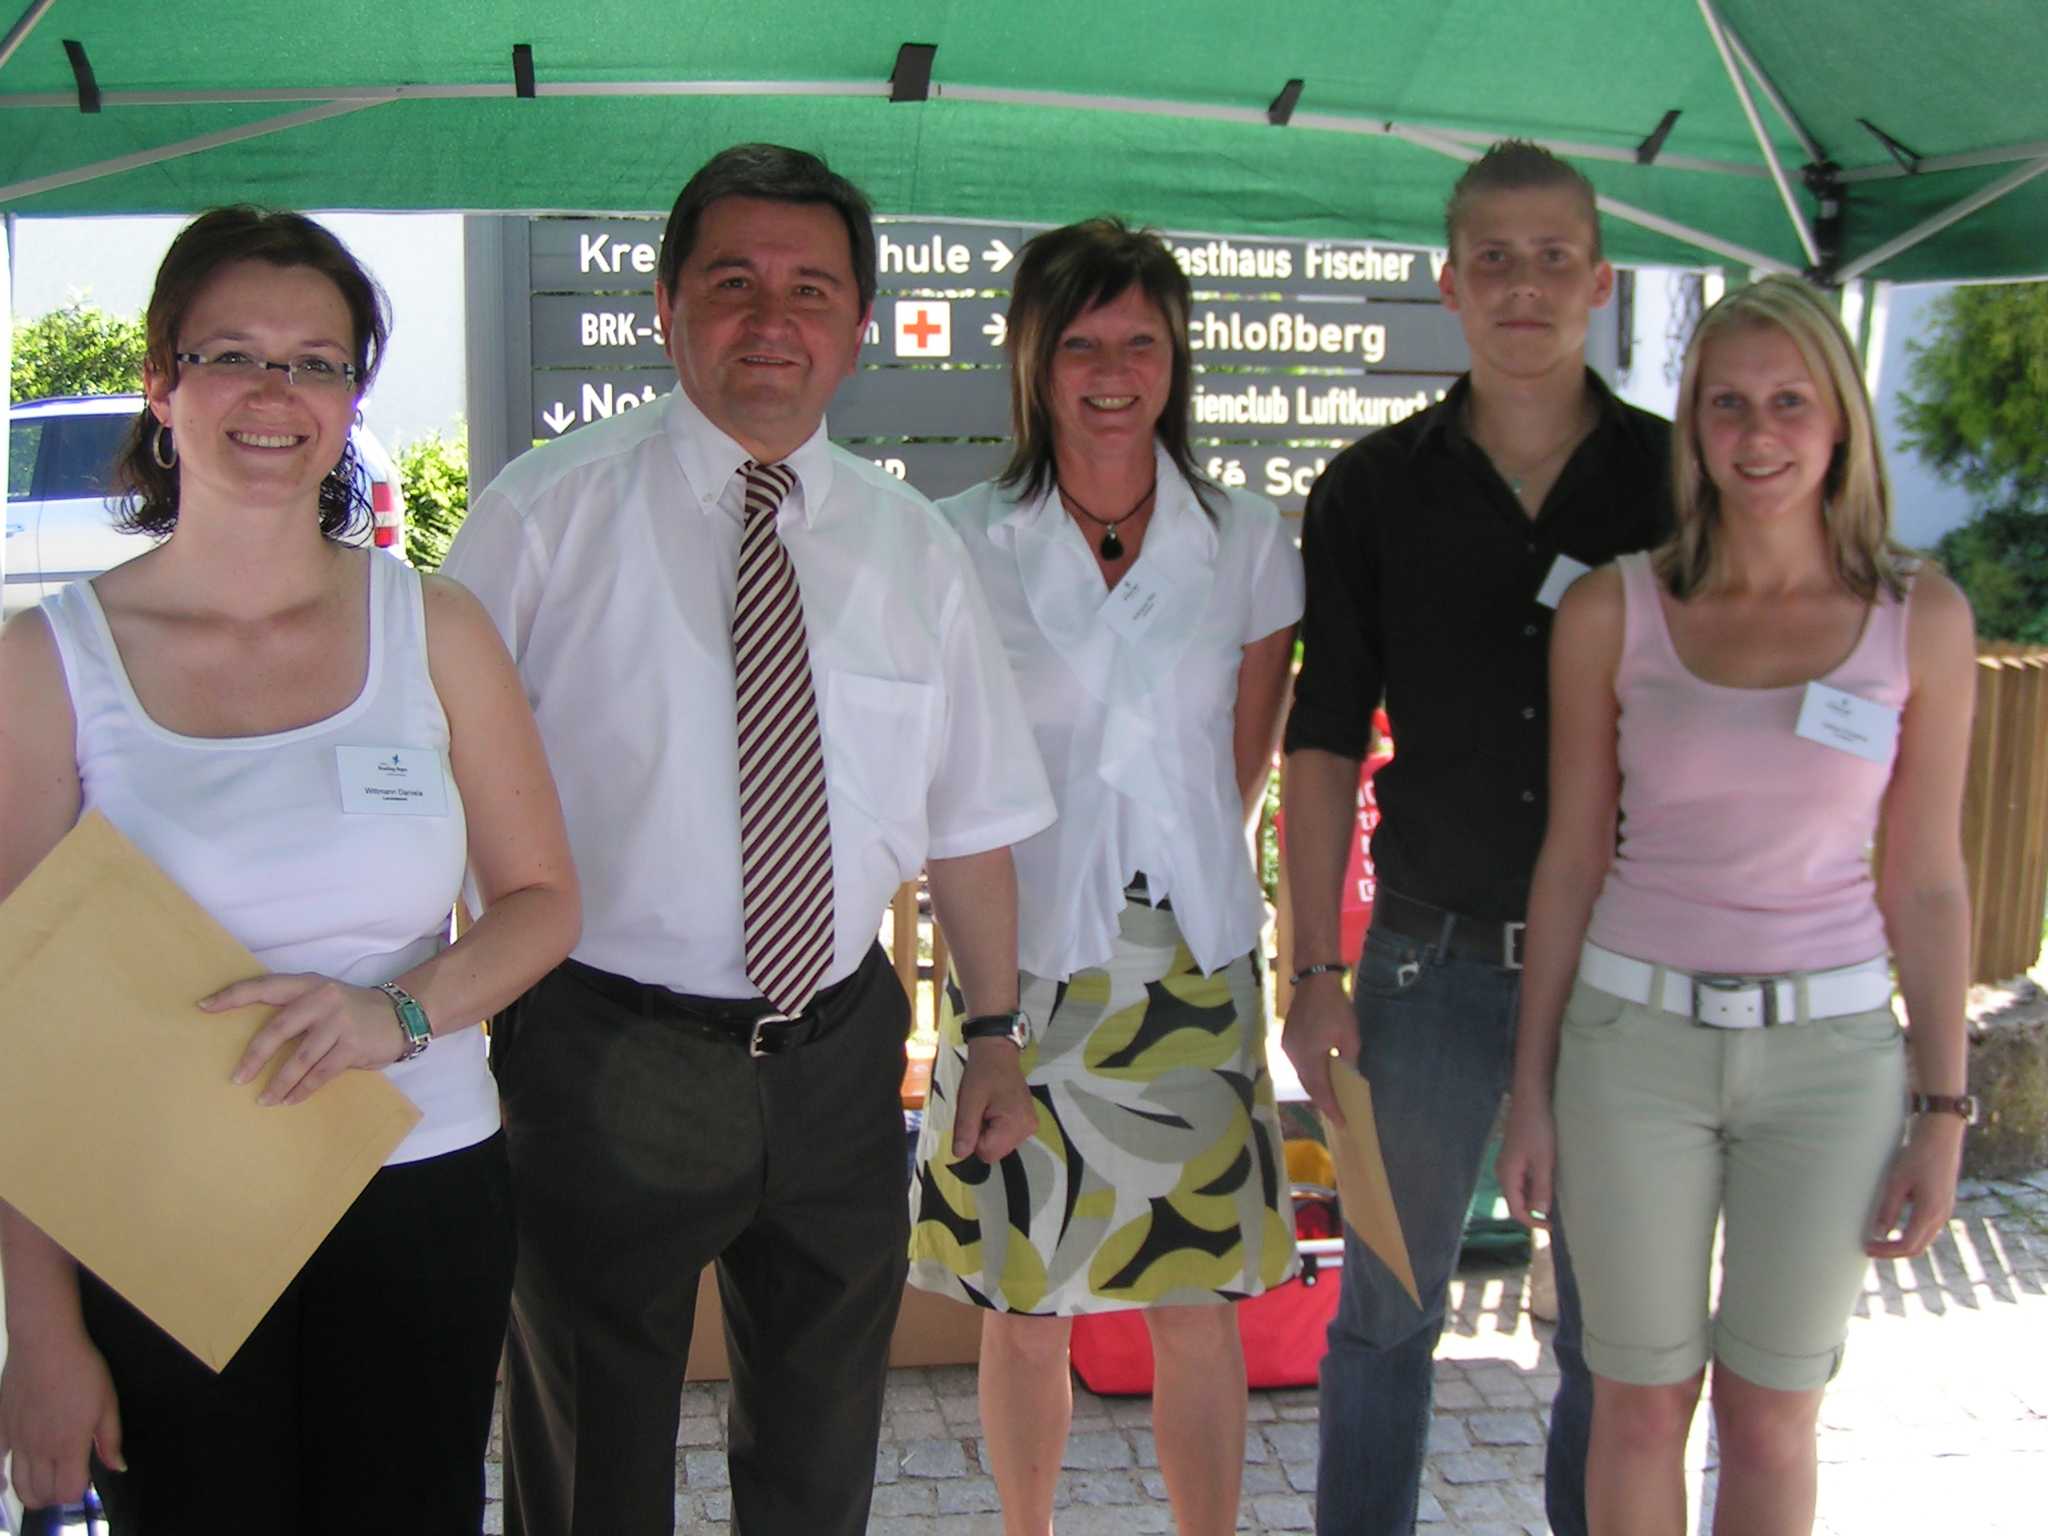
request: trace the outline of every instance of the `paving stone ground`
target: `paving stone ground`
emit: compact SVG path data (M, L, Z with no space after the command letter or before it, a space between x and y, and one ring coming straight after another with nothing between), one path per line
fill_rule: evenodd
M1875 1266L1851 1327L1846 1362L1822 1409L1820 1536L1872 1536L1939 1531L1984 1536L2040 1536L2048 1527L2048 1170L2024 1180L1970 1185L1946 1236L1921 1260ZM1436 1361L1436 1408L1422 1510L1424 1536L1544 1536L1541 1433L1556 1375L1547 1328L1527 1312L1527 1267L1471 1261L1454 1284L1448 1327ZM972 1367L893 1371L877 1465L871 1536L1001 1536L999 1506L982 1447ZM1097 1398L1076 1386L1073 1426L1057 1501L1055 1536L1133 1536L1173 1530L1149 1428L1149 1401ZM1312 1528L1317 1404L1313 1389L1252 1394L1239 1530L1256 1534L1303 1531ZM723 1450L725 1386L687 1388L677 1455L676 1527L689 1536L727 1536L730 1509ZM1712 1510L1715 1453L1702 1413L1688 1461L1696 1519ZM500 1471L494 1437L487 1531L500 1530Z

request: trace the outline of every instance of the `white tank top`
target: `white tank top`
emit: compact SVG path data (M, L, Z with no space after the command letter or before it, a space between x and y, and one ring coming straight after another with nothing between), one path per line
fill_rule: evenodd
M448 761L449 727L428 671L422 589L416 573L394 559L374 555L369 562L369 658L363 690L353 702L324 720L288 731L251 737L197 738L175 734L148 717L138 701L91 583L73 582L42 605L58 646L77 723L76 752L85 810L98 809L273 972L314 972L362 986L393 979L443 948L466 864L466 822ZM482 1032L474 1025L438 1037L421 1057L385 1069L385 1076L422 1110L422 1119L388 1161L402 1164L466 1147L491 1135L501 1123ZM442 783L441 814L394 814L343 810L347 778L401 752L426 773L428 802L435 763Z

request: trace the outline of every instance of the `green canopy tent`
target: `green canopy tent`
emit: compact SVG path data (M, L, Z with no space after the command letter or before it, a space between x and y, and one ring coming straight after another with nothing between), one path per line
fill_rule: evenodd
M188 211L229 199L326 208L621 211L664 208L692 169L719 146L761 137L821 150L890 213L1053 222L1113 209L1174 230L1434 243L1451 165L1501 135L1530 136L1576 158L1602 191L1614 255L1633 260L1809 271L1829 281L2018 276L2048 269L2048 101L2043 0L1426 0L1405 6L1320 0L1261 6L1205 0L1111 6L1092 0L999 4L965 0L588 0L576 5L525 0L324 0L13 0L27 7L0 45L0 210L25 215Z

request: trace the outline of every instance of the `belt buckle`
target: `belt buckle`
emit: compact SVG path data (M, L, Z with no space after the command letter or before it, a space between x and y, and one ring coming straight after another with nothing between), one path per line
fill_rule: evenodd
M1728 1029L1768 1028L1778 1024L1776 982L1755 980L1736 976L1694 973L1692 977L1692 1013L1695 1022L1703 1026ZM1761 1019L1755 1022L1733 1017L1731 1006L1734 994L1756 991ZM1722 994L1725 1000L1719 1017L1709 1017L1702 996L1702 992Z
M1502 924L1502 969L1519 970L1524 967L1519 953L1526 923L1519 921L1510 921Z
M765 1026L795 1023L803 1016L776 1012L761 1015L752 1022L748 1044L748 1053L751 1058L758 1059L778 1054L780 1045L769 1046L764 1031Z

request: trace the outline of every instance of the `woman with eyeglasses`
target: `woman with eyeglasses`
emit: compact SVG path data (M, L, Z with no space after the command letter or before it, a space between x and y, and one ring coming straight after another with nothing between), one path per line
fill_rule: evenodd
M202 214L165 255L147 313L146 405L119 468L129 492L125 524L157 546L96 578L68 587L0 631L0 898L15 888L85 812L99 810L256 955L266 970L200 1003L250 1031L234 1080L285 1115L345 1071L382 1071L423 1115L224 1370L212 1373L17 1213L0 1204L9 1349L0 1383L0 1456L11 1450L16 1493L31 1507L77 1500L90 1473L116 1531L478 1532L483 1514L483 1463L514 1258L508 1174L480 1021L565 956L580 926L578 893L551 779L514 670L482 608L461 588L345 540L363 518L348 433L387 340L383 293L335 237L304 216L235 206ZM402 768L427 813L395 815L361 782L366 761ZM485 910L452 946L448 920L468 870Z

